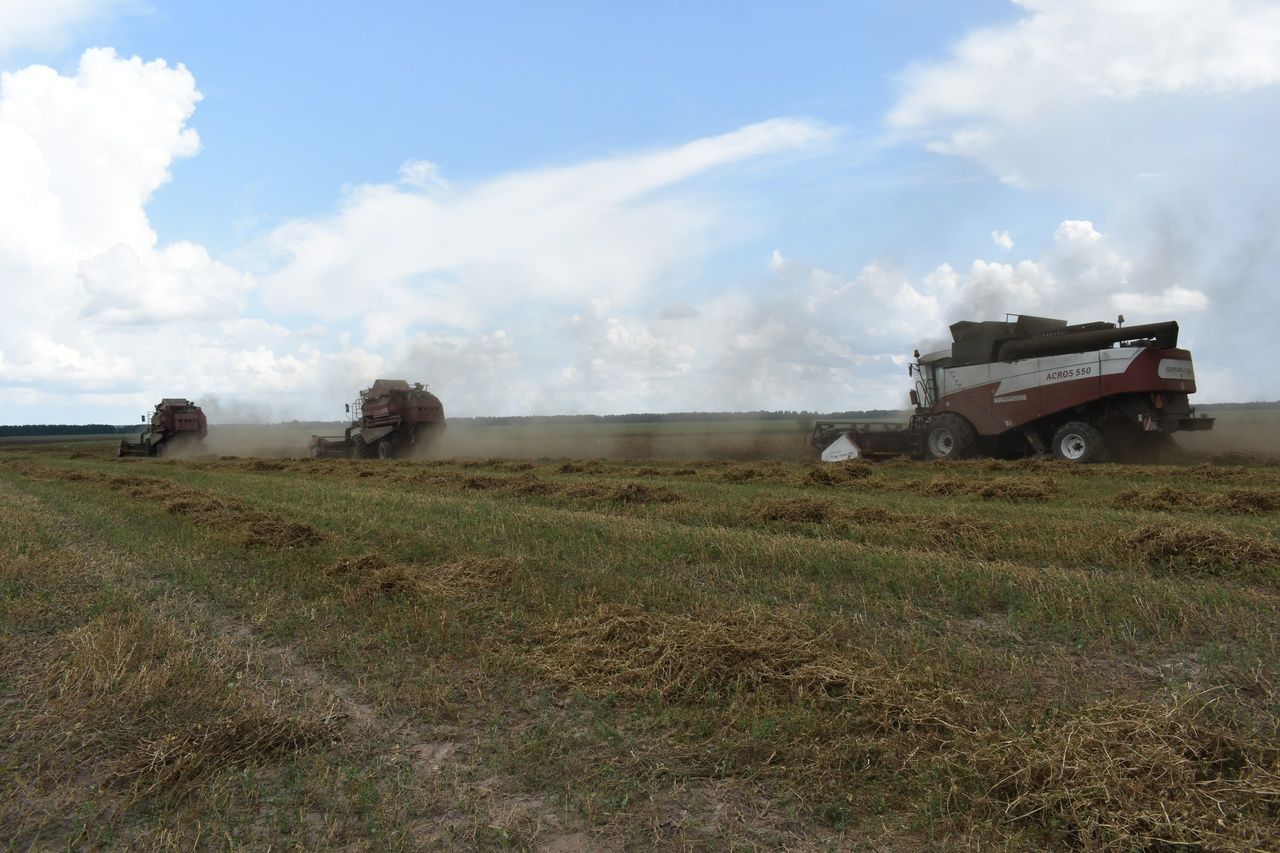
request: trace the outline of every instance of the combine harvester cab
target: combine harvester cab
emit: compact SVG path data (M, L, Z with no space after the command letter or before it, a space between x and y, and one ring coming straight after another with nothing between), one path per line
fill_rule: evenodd
M354 417L342 436L312 436L309 447L313 458L402 458L422 451L436 439L446 426L442 402L420 383L409 384L406 380L379 379L369 388L361 391L358 400L346 408Z
M117 456L146 456L159 457L176 451L194 449L206 436L208 431L206 417L200 407L193 402L183 398L164 398L156 407L145 430L140 433L138 441L132 442L122 438L117 450ZM147 416L142 416L143 423L147 423Z
M1178 327L1176 321L1127 327L1105 322L1069 325L1063 320L1020 315L1016 321L964 321L951 325L952 347L921 356L908 368L916 383L910 394L916 409L907 423L894 425L826 422L816 424L810 441L825 451L842 436L863 456L909 454L918 458L959 458L976 454L1003 456L1052 453L1056 458L1080 462L1099 460L1109 451L1132 453L1160 449L1175 431L1212 429L1214 419L1196 416L1188 398L1196 389L1191 353L1177 347Z

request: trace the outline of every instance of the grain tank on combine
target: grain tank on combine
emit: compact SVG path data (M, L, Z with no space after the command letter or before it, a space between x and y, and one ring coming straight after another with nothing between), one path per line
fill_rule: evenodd
M183 398L164 398L155 407L147 427L140 433L139 440L135 442L122 439L117 450L117 456L161 456L179 449L190 449L203 440L207 434L207 420L201 408L191 401ZM143 415L142 421L147 424L148 418Z
M951 325L952 347L923 355L908 367L915 386L910 394L915 410L907 424L817 422L810 442L825 452L838 441L846 456L907 454L920 458L954 459L976 454L1006 456L1052 453L1057 458L1080 462L1095 461L1111 451L1142 451L1168 442L1172 431L1212 429L1214 419L1196 416L1188 398L1196 389L1191 353L1177 347L1178 323L1169 322L1123 327L1122 323L1099 322L1071 325L1062 320L1024 315L1002 321L962 321Z
M425 449L445 428L445 418L441 401L421 384L395 379L378 379L368 388L361 391L358 400L346 408L353 420L342 436L313 436L310 443L311 455L316 458L394 458L407 456Z

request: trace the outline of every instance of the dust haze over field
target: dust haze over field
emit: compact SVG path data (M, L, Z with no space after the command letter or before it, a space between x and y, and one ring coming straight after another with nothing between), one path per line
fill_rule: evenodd
M1251 453L1280 457L1280 414L1270 422L1245 422L1222 417L1216 421L1213 430L1176 434L1175 439L1180 446L1196 454L1217 454L1235 452Z
M659 459L794 460L806 456L808 432L792 420L739 423L727 422L607 425L571 424L552 426L539 424L485 425L452 422L428 449L414 456L421 459L474 458L534 459L539 458ZM342 425L301 428L285 425L212 425L203 444L186 455L212 454L233 456L298 457L309 455L308 442L313 434L342 435Z
M794 461L810 458L817 452L808 444L809 430L798 419L761 421L720 421L651 423L480 424L453 420L435 442L414 458L433 459L539 458ZM308 457L308 443L313 434L342 435L343 424L300 427L287 424L213 424L204 443L181 454L188 457L205 454L248 457ZM1183 461L1195 464L1213 455L1234 452L1280 458L1280 418L1265 412L1253 415L1230 412L1220 415L1212 431L1175 434L1175 443L1189 453Z

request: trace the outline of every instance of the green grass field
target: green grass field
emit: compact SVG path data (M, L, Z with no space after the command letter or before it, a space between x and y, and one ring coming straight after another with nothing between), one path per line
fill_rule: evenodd
M0 712L6 785L0 788L0 835L19 848L109 846L386 849L503 847L557 850L758 847L905 849L968 848L1277 849L1280 835L1280 467L1065 465L1045 461L815 465L805 462L457 460L388 463L275 459L114 460L106 443L0 449Z

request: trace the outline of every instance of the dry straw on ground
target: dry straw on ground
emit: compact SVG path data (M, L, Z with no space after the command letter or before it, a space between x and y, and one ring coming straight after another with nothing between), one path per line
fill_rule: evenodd
M1256 850L1277 849L1280 838L1280 745L1234 722L1211 720L1213 694L1168 701L1136 702L1106 701L1077 716L1008 738L981 738L970 752L947 759L956 773L976 772L992 781L983 798L993 801L1008 821L1050 826L1076 846L1086 849L1147 850L1183 848Z
M987 481L950 476L937 477L922 486L921 493L932 496L976 495L984 498L1017 501L1045 501L1057 496L1060 490L1056 482L1047 478L1005 477Z
M1146 525L1121 534L1117 546L1119 553L1129 555L1129 561L1149 569L1172 573L1189 571L1208 574L1226 573L1248 578L1280 580L1280 543L1233 532L1222 527L1165 521Z
M42 699L40 709L23 735L64 742L61 754L72 755L104 784L123 785L137 795L178 796L210 774L270 762L308 745L328 742L336 736L336 721L331 710L315 714L288 710L263 701L255 692L237 682L232 670L243 662L225 662L198 651L175 623L145 616L99 618L58 638L44 654L38 683L27 684L32 696Z
M551 680L595 696L616 696L633 701L657 699L696 706L714 697L760 697L780 709L782 701L803 702L815 728L770 744L781 755L806 756L806 773L835 768L823 784L858 784L838 758L851 754L899 772L911 767L936 779L949 804L964 803L961 814L980 815L1030 831L1032 838L1056 839L1089 849L1161 849L1187 845L1218 849L1273 849L1280 840L1280 750L1275 732L1256 732L1243 722L1208 719L1210 697L1130 703L1110 699L1068 714L1052 713L1028 726L938 682L934 676L891 664L870 650L838 651L825 636L791 620L744 611L705 611L684 616L654 613L634 607L605 606L590 614L548 624L524 659Z
M668 503L682 500L681 494L665 487L648 485L643 483L627 483L619 485L604 483L595 483L587 482L564 487L559 493L566 497L578 499L585 499L623 503Z
M852 461L848 462L813 465L803 472L799 479L800 485L843 485L860 482L872 477L874 469L870 463L863 461Z
M1220 491L1205 491L1189 490L1166 484L1152 489L1132 488L1119 493L1114 500L1116 507L1159 511L1192 511L1250 515L1266 514L1280 510L1280 495L1272 491L1255 489L1231 488Z
M746 512L746 518L755 521L778 522L801 522L824 523L838 518L841 513L830 501L806 497L798 497L788 499L760 501Z
M603 472L605 469L605 465L598 460L587 460L583 461L567 461L558 466L556 470L560 473L567 474L587 473L596 474Z
M761 480L784 481L789 480L789 472L787 467L778 463L745 463L743 464L735 464L723 469L720 474L721 479L730 482L745 482Z
M82 471L32 465L23 468L24 476L78 482L91 482L107 486L132 499L152 505L162 505L168 512L182 516L199 526L228 532L245 547L268 549L289 549L307 547L323 540L326 536L313 526L255 508L244 501L185 486L165 478L109 474L93 471Z
M452 561L436 564L391 563L375 553L340 560L325 570L326 575L339 580L358 592L375 595L421 595L435 597L449 597L471 595L491 590L508 582L521 563L517 559L495 556L466 556Z
M555 680L594 695L618 694L638 698L652 696L696 700L709 692L772 691L823 700L860 693L873 682L889 677L878 659L871 658L858 662L839 653L826 636L796 620L744 610L717 610L685 616L655 613L631 606L606 605L589 614L548 624L527 659Z

